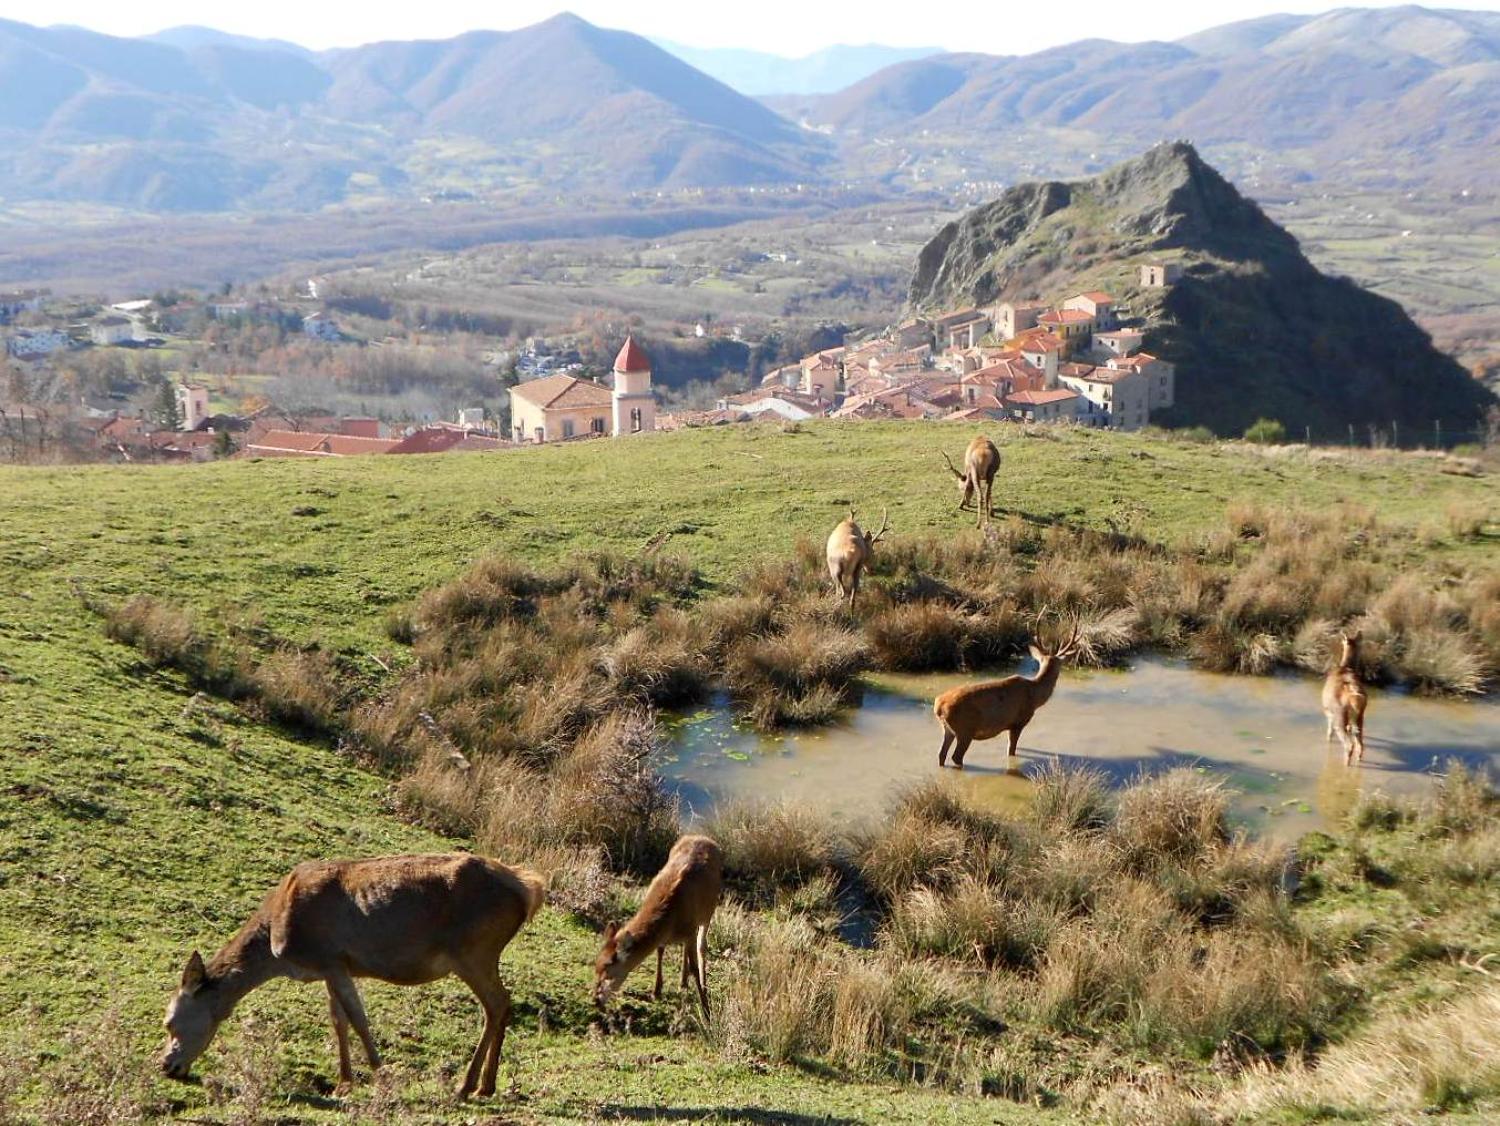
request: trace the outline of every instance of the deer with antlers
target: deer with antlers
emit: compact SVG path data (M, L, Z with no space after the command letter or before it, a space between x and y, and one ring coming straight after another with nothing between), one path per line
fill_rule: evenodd
M1327 720L1327 742L1332 742L1336 734L1345 753L1346 765L1362 759L1364 751L1363 728L1367 697L1358 669L1358 648L1362 637L1361 630L1351 634L1341 634L1341 651L1338 665L1327 673L1322 693L1322 709Z
M976 527L982 527L985 521L992 517L992 485L1001 463L1000 451L988 437L978 436L969 443L964 456L964 468L961 474L944 450L942 455L949 470L958 481L960 496L959 508L964 511L973 506L977 512Z
M545 897L545 880L534 873L467 853L299 863L266 897L235 937L206 962L195 949L164 1015L168 1041L159 1063L168 1078L184 1079L232 1010L247 993L274 978L325 982L337 1044L342 1087L353 1082L348 1032L352 1023L373 1069L380 1061L354 978L374 978L399 985L420 985L454 974L470 987L483 1005L486 1023L458 1095L493 1095L499 1058L511 1009L510 996L498 977L498 958L509 941L537 912Z
M1009 735L1008 757L1016 756L1020 735L1035 714L1050 698L1055 688L1063 663L1080 650L1081 625L1076 617L1067 638L1048 653L1033 643L1027 647L1039 666L1033 677L1016 675L959 687L939 695L934 703L934 712L943 729L944 736L938 759L940 767L946 765L950 746L954 753L954 768L962 770L967 750L973 741L991 739L1006 731Z
M861 529L855 518L855 512L851 506L849 517L838 524L828 538L826 549L827 566L838 596L847 600L849 610L853 609L862 573L869 567L874 547L888 532L888 510L884 510L881 529L873 535Z

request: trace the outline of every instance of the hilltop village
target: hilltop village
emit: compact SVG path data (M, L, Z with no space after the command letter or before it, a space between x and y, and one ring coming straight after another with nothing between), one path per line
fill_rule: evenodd
M1144 331L1106 291L1076 293L1058 305L1007 301L985 308L965 308L934 317L915 317L874 337L807 355L798 362L768 372L756 390L722 399L716 409L663 417L663 426L717 425L770 415L789 420L828 417L858 419L927 419L1070 424L1131 431L1149 424L1153 412L1174 405L1175 365L1142 350ZM1163 289L1178 280L1175 266L1152 263L1139 267L1142 287Z

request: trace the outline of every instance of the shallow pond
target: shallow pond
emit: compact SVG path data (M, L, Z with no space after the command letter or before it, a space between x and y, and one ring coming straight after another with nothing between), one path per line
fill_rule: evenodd
M1366 719L1366 753L1362 764L1345 768L1339 744L1327 745L1319 701L1321 680L1307 677L1236 677L1204 673L1179 662L1146 656L1119 671L1069 671L1023 734L1018 757L1007 762L1005 736L971 746L963 773L937 767L940 730L930 708L934 696L953 686L999 674L879 675L869 678L861 705L832 727L768 736L736 723L725 700L676 722L662 766L692 816L707 815L718 800L731 797L786 798L823 806L836 824L856 825L880 814L903 787L939 775L953 780L972 800L992 808L1017 811L1028 799L1031 775L1048 760L1097 767L1119 784L1141 773L1185 764L1220 778L1235 792L1235 813L1248 826L1288 839L1310 829L1332 827L1364 789L1413 794L1431 785L1434 769L1451 758L1473 765L1500 765L1500 703L1432 700L1372 688Z

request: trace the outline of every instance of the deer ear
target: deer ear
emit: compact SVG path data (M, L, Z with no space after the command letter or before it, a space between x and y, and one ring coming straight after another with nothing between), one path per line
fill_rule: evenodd
M606 944L612 943L615 939L618 931L618 925L616 921L612 921L607 924L603 933L603 939Z
M1346 639L1352 643L1359 643L1362 638L1362 630L1357 630L1352 634L1346 636Z
M1044 659L1046 655L1034 644L1028 644L1028 650L1032 658L1040 664Z
M199 952L195 949L191 954L183 971L181 982L181 988L188 993L193 993L202 987L205 979L206 971L204 963Z

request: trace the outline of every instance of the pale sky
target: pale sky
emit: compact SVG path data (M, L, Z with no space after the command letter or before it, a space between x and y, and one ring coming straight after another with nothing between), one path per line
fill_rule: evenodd
M593 23L696 46L734 46L798 56L835 43L879 43L896 46L928 46L1002 54L1021 54L1095 36L1127 42L1175 38L1221 24L1278 12L1317 13L1339 5L1295 0L1229 0L1189 5L1177 0L1068 0L1061 4L968 0L926 0L918 5L776 0L731 4L686 0L572 0L563 9L558 0L511 0L503 4L482 4L464 0L427 0L419 4L373 4L365 6L286 0L259 0L245 4L206 5L200 0L152 0L130 4L111 0L0 0L0 17L35 24L72 24L115 35L138 36L182 24L202 24L240 35L286 39L318 50L385 39L445 38L477 28L511 29L535 23L566 9ZM1460 0L1433 7L1497 10L1500 0ZM1395 5L1375 0L1351 6L1386 7Z

